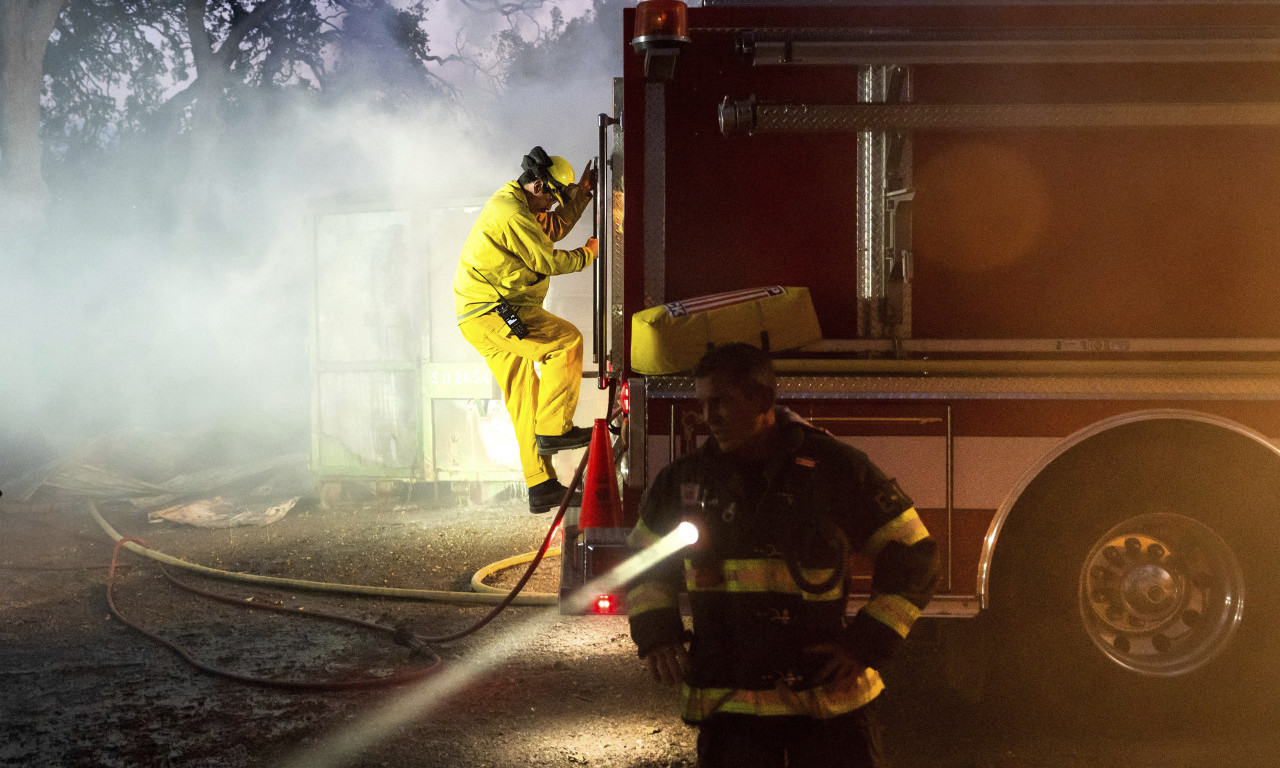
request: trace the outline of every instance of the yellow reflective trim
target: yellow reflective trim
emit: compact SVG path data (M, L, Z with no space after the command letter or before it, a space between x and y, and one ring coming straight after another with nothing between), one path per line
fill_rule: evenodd
M627 543L630 548L635 549L642 549L650 546L662 537L651 530L641 518L636 524L631 532L627 535Z
M669 609L678 609L678 598L664 585L657 582L642 582L635 586L626 593L626 601L629 615L636 616L647 611Z
M896 541L908 546L912 545L929 536L928 532L915 509L910 508L897 517L881 526L868 540L864 549L867 555L874 559L889 541Z
M775 593L801 595L805 600L818 602L836 600L844 597L843 584L837 584L826 592L816 595L803 592L795 582L783 560L777 559L732 559L719 562L723 578L720 583L707 587L697 585L691 559L685 561L686 588L689 592L708 591L750 593ZM833 569L803 569L799 571L809 583L820 583L831 576Z
M875 595L862 609L870 616L893 630L900 636L905 638L915 622L921 616L921 610L904 597L892 594Z
M695 688L685 685L682 690L683 717L690 722L700 722L717 713L743 714L757 716L806 716L816 719L826 719L846 714L866 705L884 690L884 684L876 670L867 668L855 681L845 688L835 690L824 687L795 691L783 686L766 690L747 690L724 688Z

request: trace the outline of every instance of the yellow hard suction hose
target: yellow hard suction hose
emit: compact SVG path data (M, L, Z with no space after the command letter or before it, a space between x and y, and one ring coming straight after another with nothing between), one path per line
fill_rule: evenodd
M479 604L495 604L504 601L510 591L484 584L483 579L506 568L532 561L538 553L530 552L491 564L476 572L471 581L473 592L459 592L359 585L292 579L216 569L182 560L132 541L126 541L122 546L137 554L159 562L210 577L277 588L351 594L428 601ZM514 605L544 606L558 604L558 595L550 593L530 593L522 592L510 602ZM118 544L123 538L103 517L91 502L88 507L90 513L106 533ZM560 547L550 547L544 556L559 556Z

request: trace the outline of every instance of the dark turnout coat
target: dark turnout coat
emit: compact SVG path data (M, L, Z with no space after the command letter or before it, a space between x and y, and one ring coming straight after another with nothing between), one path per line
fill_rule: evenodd
M894 653L933 594L938 574L936 547L907 496L861 452L780 408L771 453L763 465L745 466L719 450L713 439L662 470L642 502L639 521L628 543L641 550L686 520L699 526L699 542L633 581L626 597L632 633L642 657L659 644L684 638L677 593L687 591L692 615L691 674L683 690L683 718L696 723L720 712L760 716L801 715L822 719L846 714L873 700L884 688L877 669ZM827 658L805 650L816 643L839 643L867 667L854 684L838 688L816 685L811 679ZM846 616L852 556L859 551L874 563L871 600L851 617Z

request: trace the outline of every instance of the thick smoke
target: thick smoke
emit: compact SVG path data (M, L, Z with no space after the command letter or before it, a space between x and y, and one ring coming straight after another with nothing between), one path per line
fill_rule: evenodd
M54 199L44 229L0 241L4 295L0 307L0 445L37 437L52 448L135 427L185 434L229 426L249 428L291 450L306 450L311 404L308 348L313 287L310 215L323 200L368 200L382 206L415 206L425 200L482 199L519 173L520 157L536 144L569 158L578 170L596 151L596 114L611 110L611 78L621 71L618 6L616 22L600 26L611 33L564 55L579 63L567 79L500 88L459 63L436 70L456 84L452 93L407 110L386 110L358 97L338 103L306 96L217 145L200 163L197 186L172 144L136 143L121 147L107 169L66 168L50 172ZM476 17L452 0L433 6L432 52L447 56L455 43L481 47L504 19ZM591 293L589 273L556 280L550 301L574 304ZM591 234L589 214L563 246L578 247ZM450 260L430 268L451 272L457 251L409 257ZM436 286L428 302L452 305L447 286ZM566 19L588 10L577 2L564 7ZM0 478L14 475L13 450Z

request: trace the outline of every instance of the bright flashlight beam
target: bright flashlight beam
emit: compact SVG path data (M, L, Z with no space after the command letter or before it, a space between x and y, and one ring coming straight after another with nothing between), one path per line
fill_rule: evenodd
M698 540L698 529L690 522L682 522L673 531L657 541L651 546L622 562L612 570L575 591L565 599L567 613L580 613L587 610L599 594L612 594L620 587L660 561Z
M350 724L283 763L281 768L333 768L348 764L371 746L387 739L400 727L443 705L454 695L478 678L530 645L537 636L560 618L560 609L553 607L539 613L473 652L469 658L459 660L452 666L416 685L369 715ZM651 546L627 559L609 572L578 589L566 598L571 612L582 613L599 594L610 594L644 571L698 539L696 526L686 522Z

